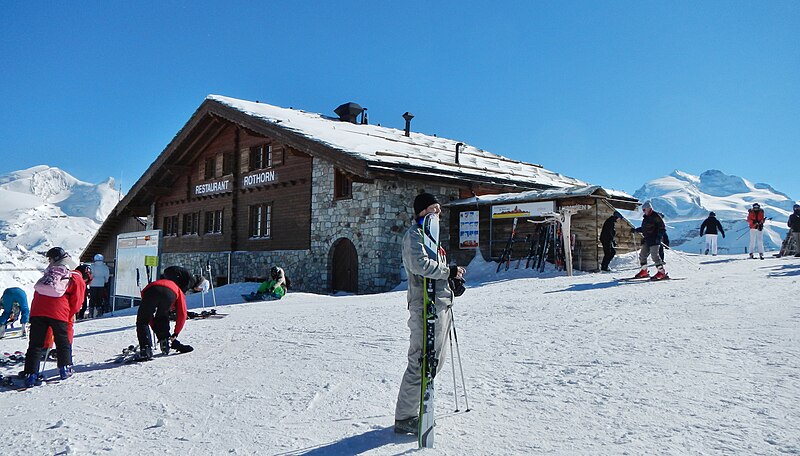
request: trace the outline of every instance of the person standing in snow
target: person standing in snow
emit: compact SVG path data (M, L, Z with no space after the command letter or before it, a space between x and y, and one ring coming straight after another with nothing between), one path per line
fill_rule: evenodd
M724 239L725 237L725 232L720 222L716 218L716 214L712 210L707 218L703 222L700 227L700 235L701 237L705 236L705 249L704 254L707 255L711 252L712 256L716 256L718 251L717 242L718 234L721 234Z
M89 286L93 278L92 274L91 265L87 264L80 264L76 269L76 271L80 272L87 286L84 299L80 310L76 317L77 320L81 320L85 319L87 310L89 297L90 293Z
M800 257L800 205L794 204L793 208L793 212L790 216L787 224L790 228L791 236L793 237L795 249L795 257Z
M15 306L18 307L20 316L19 319L22 325L22 336L27 337L27 325L29 321L30 312L26 293L21 288L15 287L10 287L4 291L1 298L3 312L0 316L0 338L3 338L6 330L6 325L13 320L15 312Z
M764 211L760 207L759 203L754 203L748 213L747 221L749 226L750 241L749 244L749 258L753 259L755 250L757 247L760 259L764 259L764 253L763 228L766 220Z
M104 255L97 253L94 257L94 261L91 266L92 274L92 279L89 285L90 292L89 305L89 318L101 317L104 313L107 300L107 294L106 285L110 276L110 271L104 260Z
M423 243L422 223L425 216L429 214L441 214L441 206L434 196L428 193L422 193L416 197L413 204L415 217L413 224L406 233L402 242L402 259L408 278L407 300L409 313L408 326L410 330L409 348L407 354L407 366L400 385L395 413L395 433L417 434L422 375L421 368L421 357L423 349L423 334L424 278L436 280L435 287L435 302L438 319L435 327L434 344L438 360L437 372L443 366L445 348L444 342L450 330L452 320L451 307L453 303L454 293L447 282L449 278L462 278L466 271L462 266L448 266L444 249L440 248L438 263L429 258Z
M616 224L617 220L622 219L622 215L616 210L604 223L601 230L600 239L603 249L604 255L601 264L601 271L609 271L609 265L616 254L615 246L616 246L615 238L616 234Z
M26 353L24 373L27 387L31 387L41 382L38 375L39 363L48 330L52 330L56 347L58 368L61 379L66 379L72 375L72 349L70 341L69 328L70 322L78 312L83 301L86 285L80 273L70 270L74 264L68 253L60 247L54 247L46 253L49 263L44 276L36 285L30 311L30 324L29 345ZM55 278L58 283L52 282Z
M184 268L177 266L169 266L163 271L161 278L147 285L141 292L142 299L137 313L136 324L139 352L138 360L143 361L153 359L153 343L151 333L151 326L156 336L160 350L164 354L168 354L172 348L182 353L193 349L189 346L181 344L177 339L186 321L188 315L186 306L185 293L196 285L195 280L191 273ZM176 319L174 332L170 333L169 315L171 311L175 311Z
M664 265L663 257L660 252L666 231L666 227L663 220L659 214L654 211L650 201L645 201L642 206L644 214L641 227L635 230L643 234L643 243L639 255L641 270L633 278L646 278L650 277L648 272L647 261L648 255L652 258L657 268L657 272L652 278L652 280L662 280L668 278Z

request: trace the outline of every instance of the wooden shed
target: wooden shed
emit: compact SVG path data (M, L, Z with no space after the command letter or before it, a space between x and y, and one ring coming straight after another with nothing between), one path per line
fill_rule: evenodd
M622 192L606 190L599 186L576 186L559 189L530 191L477 196L450 202L446 205L450 212L449 229L452 250L448 254L460 264L467 264L474 257L476 247L486 259L498 260L512 237L512 229L516 223L513 239L511 243L512 261L523 260L529 255L531 244L536 235L537 227L547 219L546 213L559 213L572 206L571 231L573 237L573 267L585 271L598 271L604 253L599 239L603 223L617 210L635 210L639 203L637 199ZM617 222L617 252L624 253L639 250L641 235L633 231L633 225L623 218Z

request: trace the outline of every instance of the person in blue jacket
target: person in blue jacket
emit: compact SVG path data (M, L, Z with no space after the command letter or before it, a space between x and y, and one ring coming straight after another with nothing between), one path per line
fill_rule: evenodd
M6 324L11 320L14 313L14 304L17 304L21 314L20 321L22 325L22 335L26 336L27 329L26 326L29 320L29 307L26 293L20 288L16 287L6 288L1 297L3 312L0 316L0 338L3 338L6 328Z

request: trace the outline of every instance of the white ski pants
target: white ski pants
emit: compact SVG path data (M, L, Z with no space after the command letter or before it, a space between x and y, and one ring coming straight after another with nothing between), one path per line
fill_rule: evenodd
M419 416L422 376L420 359L422 355L424 328L421 308L414 307L409 309L410 316L408 322L410 333L408 355L407 359L408 363L401 382L395 413L395 420L402 420ZM437 312L438 316L435 333L435 345L438 361L437 372L441 371L444 364L446 345L450 331L452 319L452 310L448 307L445 309Z
M718 251L717 241L718 241L718 234L705 234L705 250L713 255L717 255Z
M747 251L751 254L756 253L756 248L758 248L758 253L763 255L764 251L763 231L756 229L750 229L749 233L750 235L749 250Z

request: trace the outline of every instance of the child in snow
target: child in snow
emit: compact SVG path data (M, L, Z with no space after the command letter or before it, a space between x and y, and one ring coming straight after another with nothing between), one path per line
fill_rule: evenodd
M59 374L62 380L72 376L72 362L69 330L70 322L79 311L84 297L86 285L80 273L70 270L74 263L67 252L60 247L55 247L46 252L49 264L42 279L35 286L35 290L30 310L30 332L29 346L26 354L24 371L27 388L41 382L38 376L39 362L48 330L52 330L55 341L58 362Z
M7 324L13 322L15 318L15 305L19 310L19 319L22 325L22 333L23 337L27 336L27 326L29 319L30 313L26 293L20 288L16 287L6 288L1 297L3 313L0 316L0 339L4 336Z

